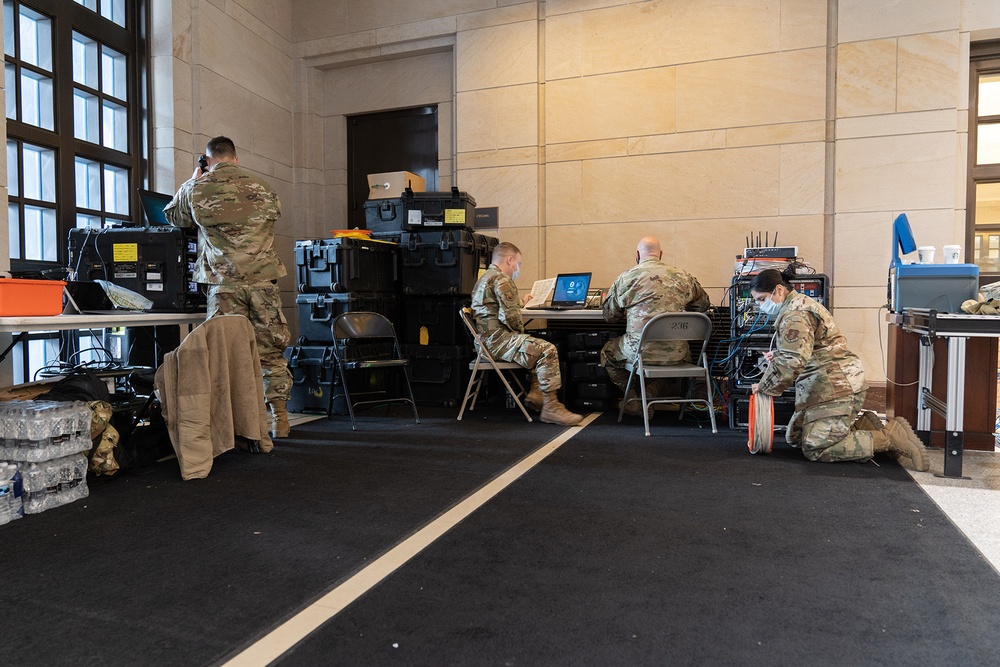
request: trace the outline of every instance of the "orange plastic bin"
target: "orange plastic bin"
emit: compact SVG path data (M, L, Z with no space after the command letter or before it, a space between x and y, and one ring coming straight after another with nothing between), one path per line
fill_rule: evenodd
M47 316L60 314L63 309L62 293L66 282L54 280L41 280L6 278L0 278L0 316L8 317L27 316Z

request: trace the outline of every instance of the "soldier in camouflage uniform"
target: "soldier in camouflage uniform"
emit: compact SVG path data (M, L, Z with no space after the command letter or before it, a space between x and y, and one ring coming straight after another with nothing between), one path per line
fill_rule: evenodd
M795 411L786 431L786 438L790 445L800 446L808 460L827 462L870 459L875 452L893 452L910 458L916 470L925 471L928 467L925 449L906 421L896 417L883 428L879 419L874 427L857 417L863 406L867 387L860 359L847 348L846 339L840 332L828 310L811 298L794 291L784 275L771 268L755 276L750 283L750 292L765 314L775 316L776 349L764 355L770 363L759 382L752 389L765 395L779 396L794 384L796 394Z
M636 266L623 272L614 282L603 304L604 317L609 322L626 320L626 330L623 336L608 341L601 350L601 363L614 383L624 391L630 374L625 368L626 363L635 359L642 330L648 321L657 315L668 312L696 311L704 312L711 306L710 299L696 278L681 269L663 263L661 246L655 237L649 236L639 241L636 253ZM663 341L648 345L644 358L655 364L668 365L691 360L687 341ZM656 382L647 384L648 394L661 395L662 387ZM626 402L626 413L642 414L631 402Z
M207 317L233 313L245 315L253 326L262 369L265 398L272 412L272 437L287 437L289 430L286 407L292 384L292 377L283 354L290 340L288 324L283 314L277 279L287 273L274 248L274 225L280 215L280 203L276 194L267 182L239 166L233 141L225 137L216 137L208 142L206 149L208 171L197 168L190 179L182 185L164 211L169 221L177 227L197 227L199 249L194 281L209 285Z
M540 410L540 421L568 426L579 423L583 416L570 412L556 397L556 392L562 386L557 351L553 343L525 334L518 291L514 282L519 272L522 254L512 243L502 242L494 249L491 265L478 281L472 292L472 307L477 331L481 334L489 353L496 359L515 363L533 372L532 388L524 401L532 410Z

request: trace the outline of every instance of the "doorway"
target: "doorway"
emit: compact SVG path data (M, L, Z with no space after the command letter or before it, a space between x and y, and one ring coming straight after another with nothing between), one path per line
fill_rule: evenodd
M438 110L436 105L432 105L347 117L348 192L349 196L348 227L366 229L365 203L369 192L367 175L373 173L400 171L410 171L424 178L427 191L438 191Z

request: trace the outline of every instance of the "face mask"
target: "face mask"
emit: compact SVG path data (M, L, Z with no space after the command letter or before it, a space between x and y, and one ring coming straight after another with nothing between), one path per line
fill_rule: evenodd
M767 298L758 306L762 312L770 317L776 316L780 310L781 305L776 303L769 298Z
M520 271L520 267L513 272L511 276L512 280L516 281L518 279Z

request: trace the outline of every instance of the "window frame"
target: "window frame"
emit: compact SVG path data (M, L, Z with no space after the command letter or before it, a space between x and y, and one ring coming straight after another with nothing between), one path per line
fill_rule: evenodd
M130 0L126 3L125 28L72 0L13 0L15 16L21 5L51 18L54 129L50 131L15 119L7 119L7 139L56 150L55 197L56 233L58 239L66 239L70 229L75 227L78 213L126 223L139 219L138 188L147 186L149 178L147 153L151 142L149 123L148 46L149 24L147 0ZM80 86L73 79L73 33L79 33L126 56L129 72L126 83L127 148L124 152L76 138L74 134L74 89ZM75 162L78 157L125 169L128 174L128 211L122 214L110 213L105 203L102 167L101 209L78 209L76 201ZM21 275L58 273L67 266L67 250L65 241L58 242L56 261L24 259L24 205L33 201L23 199L23 191L8 200L19 205L21 258L10 257L11 272ZM4 62L15 62L18 90L5 92L9 95L19 95L21 62L6 56ZM14 30L14 40L20 40L19 30ZM14 104L21 105L18 97ZM97 66L102 67L99 56Z
M985 183L1000 183L1000 164L977 165L978 143L978 129L981 122L1000 125L1000 115L980 117L978 111L980 77L985 74L1000 74L1000 39L974 43L970 47L968 147L967 166L966 229L965 253L967 261L974 262L974 249L977 230L976 219L976 205L977 185ZM1000 272L980 272L980 286L1000 280ZM986 226L981 226L978 231L989 231Z

